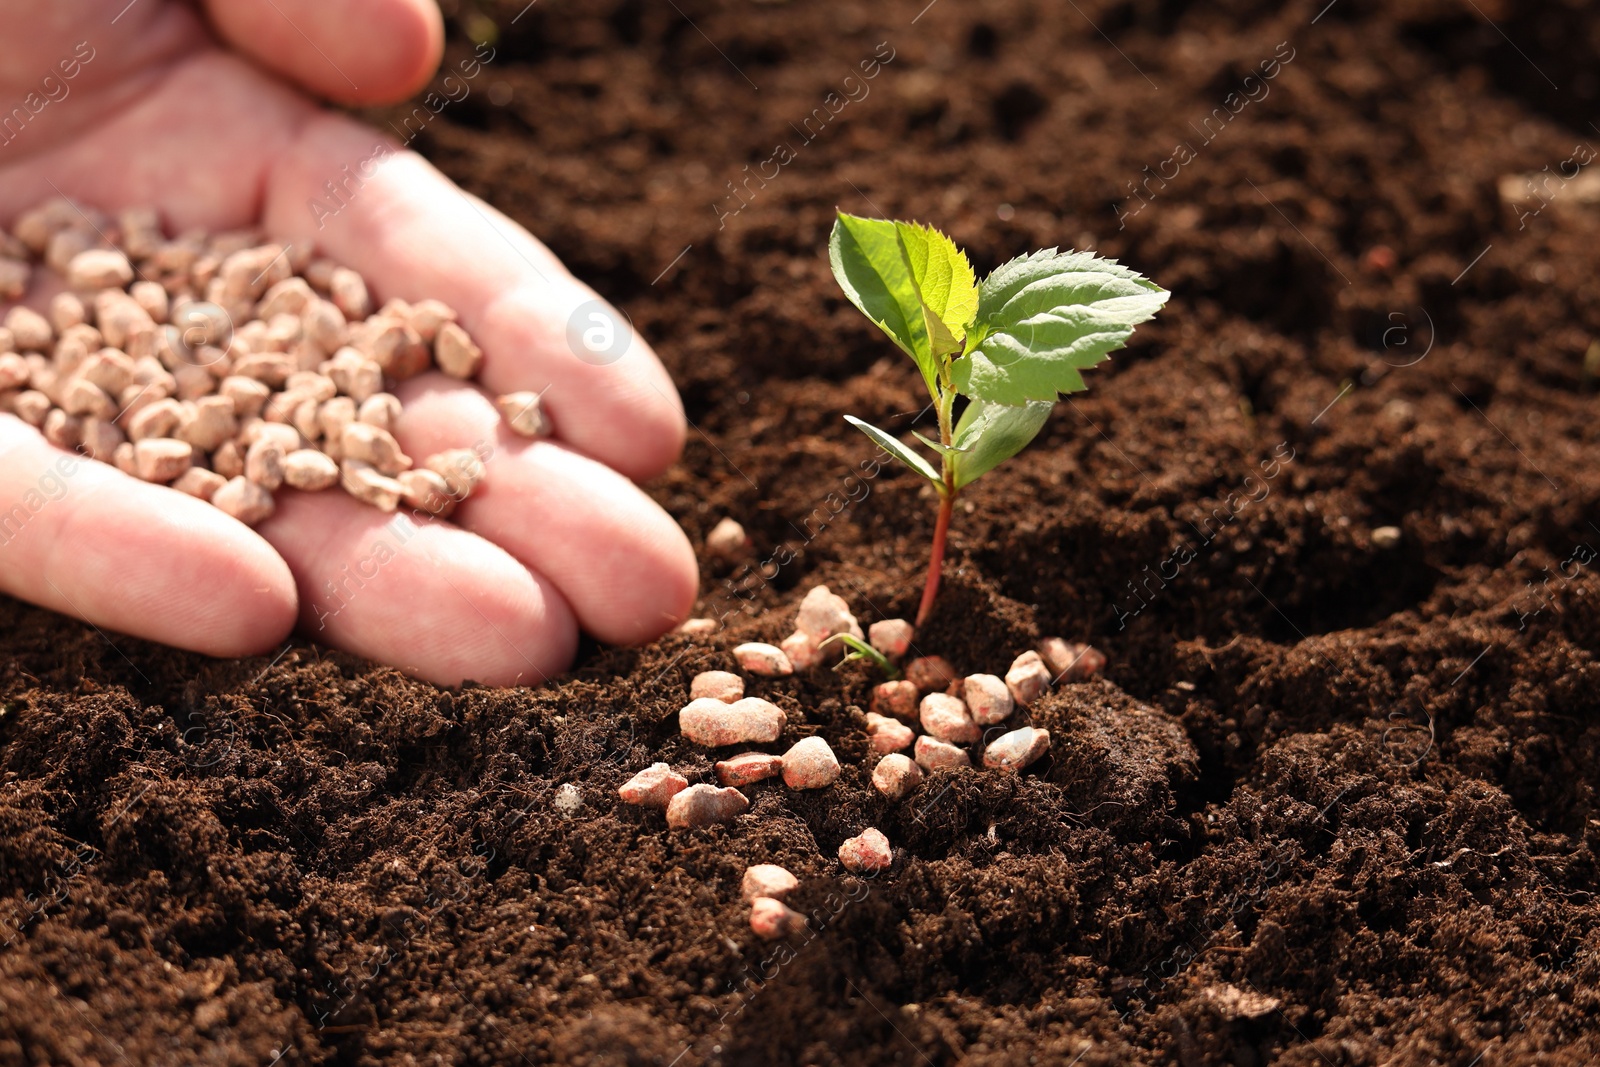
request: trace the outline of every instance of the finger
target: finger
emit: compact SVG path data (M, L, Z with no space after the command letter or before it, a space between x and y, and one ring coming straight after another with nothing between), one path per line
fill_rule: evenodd
M434 372L403 383L400 394L404 407L396 432L403 448L417 461L444 450L492 443L485 482L456 509L451 521L498 544L535 572L549 577L571 605L583 630L608 643L629 644L650 640L683 621L697 593L697 567L691 544L670 516L626 478L607 467L555 442L523 439L508 432L490 400L480 391Z
M415 153L390 151L373 133L338 115L313 121L268 178L265 219L270 232L317 242L327 253L363 273L380 299L437 297L453 307L486 356L479 380L491 391L544 390L557 437L634 479L653 477L675 462L685 439L684 415L674 387L650 347L618 315L611 326L617 343L596 354L569 344L568 321L590 328L597 294L571 276L545 247L505 216L462 191ZM335 181L335 197L325 187Z
M257 529L284 556L301 590L301 624L316 639L395 666L418 677L449 686L470 679L492 685L537 684L568 667L576 651L577 625L560 592L495 545L450 524L413 520L405 512L385 513L336 490L313 494L281 490L275 514Z
M6 217L60 194L109 212L132 206L158 207L172 233L195 227L218 230L251 225L258 222L266 173L318 109L300 93L234 54L212 47L160 71L146 91L126 100L84 97L83 105L97 107L98 126L84 136L68 138L5 172L0 185L0 216Z
M270 0L206 0L205 7L216 32L226 43L315 94L348 104L378 104L404 99L425 86L437 68L443 47L443 26L439 8L430 0Z
M289 567L258 534L208 504L180 492L134 479L113 467L53 448L35 430L9 414L0 418L0 584L11 595L87 621L98 627L222 657L259 654L280 642L294 625L297 599Z

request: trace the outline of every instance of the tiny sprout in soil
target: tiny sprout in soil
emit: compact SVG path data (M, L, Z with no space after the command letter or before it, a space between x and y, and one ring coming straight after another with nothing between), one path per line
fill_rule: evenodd
M1170 294L1135 272L1091 253L1046 249L1008 261L979 283L965 253L944 233L915 223L861 218L840 212L830 238L831 269L847 297L917 364L937 412L939 440L913 434L939 456L939 468L886 431L846 414L845 419L930 483L939 495L939 507L927 580L915 622L925 624L937 594L948 529L955 500L964 487L1022 450L1042 429L1059 394L1085 390L1080 371L1101 362L1162 308ZM958 419L954 411L957 396L968 401Z
M836 641L851 649L834 669L850 662L868 660L877 665L891 681L901 677L898 668L880 651L865 641L849 633L839 633L823 641L818 647L823 648Z

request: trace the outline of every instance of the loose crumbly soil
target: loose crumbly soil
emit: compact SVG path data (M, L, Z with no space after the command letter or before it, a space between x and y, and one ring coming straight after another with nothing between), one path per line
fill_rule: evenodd
M545 2L513 1L454 14L451 62L495 19L496 56L415 141L453 177L525 223L633 318L679 381L694 428L683 464L650 488L698 540L725 514L746 524L758 552L747 563L707 564L700 613L728 618L718 636L586 652L573 673L537 690L439 690L300 640L280 657L222 663L111 635L6 601L0 732L0 1063L1125 1064L1590 1064L1600 1059L1597 864L1600 420L1585 356L1600 326L1598 210L1552 175L1596 134L1593 6L1355 0L1288 5L1022 0L964 3ZM867 784L864 667L751 685L790 711L792 737L820 732L847 764L836 787L801 796L764 782L736 825L681 834L616 800L616 786L655 759L704 781L711 765L673 726L693 672L730 665L733 643L784 637L802 591L825 581L870 621L913 611L934 509L911 475L883 468L841 412L908 430L922 404L913 370L838 295L823 252L834 207L941 224L983 269L1036 246L1094 246L1172 288L1168 309L1058 410L1038 444L964 498L938 617L916 640L965 671L997 671L1043 634L1092 641L1110 656L1104 679L1063 687L1022 719L1049 726L1055 752L1027 774L935 777L906 803L886 804ZM763 860L793 869L816 933L780 949L753 938L738 894L742 869ZM897 846L895 868L868 883L843 875L833 852L868 823ZM1548 167L1544 207L1524 216L1500 203L1499 178ZM794 158L727 199L783 143ZM563 818L552 802L561 783L579 787L583 807ZM883 41L873 80L845 82ZM1276 56L1271 81L1244 81Z

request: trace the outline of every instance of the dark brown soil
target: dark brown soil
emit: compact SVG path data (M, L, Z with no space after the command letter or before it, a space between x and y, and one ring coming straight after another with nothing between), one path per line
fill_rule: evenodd
M1600 326L1598 210L1550 175L1598 144L1593 6L1355 0L1288 5L1024 0L872 4L698 0L506 4L455 12L454 52L497 20L497 58L418 140L452 176L517 217L630 314L672 368L695 426L684 463L652 489L696 538L731 513L753 533L759 560L707 567L701 613L729 619L715 639L589 652L571 676L543 690L442 692L302 641L275 660L217 662L139 643L7 601L0 685L0 1063L1146 1064L1593 1064L1600 1056L1600 905L1596 901L1600 771L1599 423L1591 346ZM864 667L757 685L846 761L839 785L819 795L755 786L751 815L724 829L679 834L615 799L616 785L657 758L703 780L711 765L673 726L694 671L728 665L737 640L784 637L802 591L826 581L868 621L913 610L933 518L913 477L873 465L844 411L907 430L921 405L914 373L843 300L828 275L824 242L834 207L936 222L971 249L980 270L1041 245L1094 246L1170 286L1174 300L1014 464L972 490L956 524L939 617L917 640L964 670L1000 670L1041 634L1093 641L1111 657L1106 679L1064 687L1033 712L1058 741L1042 770L935 779L906 804L886 804L865 784ZM755 861L789 865L817 932L784 948L753 938L737 886ZM869 883L844 876L831 855L869 822L898 846L896 867ZM1500 177L1549 168L1538 213L1501 204ZM559 784L579 786L584 806L565 819L552 804ZM750 185L781 143L795 158ZM877 52L877 77L846 83Z

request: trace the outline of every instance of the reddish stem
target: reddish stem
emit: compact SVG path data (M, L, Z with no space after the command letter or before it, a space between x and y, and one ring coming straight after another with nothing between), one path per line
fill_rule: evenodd
M953 511L954 493L941 494L941 500L935 528L927 579L914 625L920 629L930 616L939 588L948 531Z

